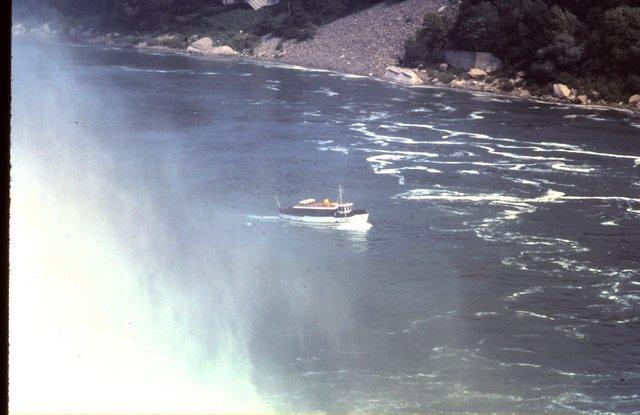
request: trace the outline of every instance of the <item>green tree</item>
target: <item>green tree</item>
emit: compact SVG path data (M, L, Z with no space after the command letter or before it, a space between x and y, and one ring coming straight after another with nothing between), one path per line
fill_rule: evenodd
M405 46L405 54L402 60L404 65L412 65L416 66L420 64L437 63L442 61L444 50L449 46L449 42L450 33L453 23L451 16L447 14L429 13L424 18L422 28L418 31L416 35L408 40Z
M640 7L632 7L624 6L611 9L606 11L604 16L602 36L603 50L607 51L607 63L628 73L633 72L638 73L640 66Z
M471 4L461 8L452 32L455 47L466 50L479 51L483 51L495 48L501 35L500 26L500 17L496 8L490 1L482 1L477 4Z

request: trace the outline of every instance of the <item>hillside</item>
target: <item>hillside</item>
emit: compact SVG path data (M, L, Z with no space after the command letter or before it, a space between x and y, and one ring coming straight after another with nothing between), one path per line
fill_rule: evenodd
M395 65L404 52L405 42L420 28L425 14L429 12L435 12L444 7L452 7L449 0L406 0L401 2L383 2L361 11L341 18L325 25L319 26L313 38L299 42L292 40L281 43L281 39L273 38L264 42L255 49L254 53L257 57L267 59L277 59L283 62L311 67L366 75L370 73L379 77L388 65Z

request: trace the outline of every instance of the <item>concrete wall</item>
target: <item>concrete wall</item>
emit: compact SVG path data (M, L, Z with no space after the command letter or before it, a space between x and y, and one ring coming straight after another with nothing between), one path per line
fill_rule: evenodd
M454 67L468 70L472 68L478 68L490 71L500 68L502 65L502 61L490 53L482 52L473 52L454 50L446 50L444 53L446 62L450 65Z

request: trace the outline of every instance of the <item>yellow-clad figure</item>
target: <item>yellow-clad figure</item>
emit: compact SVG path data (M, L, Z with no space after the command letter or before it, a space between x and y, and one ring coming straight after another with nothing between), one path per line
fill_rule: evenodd
M323 205L323 206L327 207L330 206L331 203L330 200L325 198L322 203Z

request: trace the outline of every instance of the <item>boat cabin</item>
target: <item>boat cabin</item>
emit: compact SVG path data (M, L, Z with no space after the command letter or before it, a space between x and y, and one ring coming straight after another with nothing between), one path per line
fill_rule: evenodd
M306 199L302 200L292 207L298 215L313 216L332 216L341 215L348 216L352 211L353 207L353 203L339 203L328 199L324 199L321 201L317 201L314 199Z

